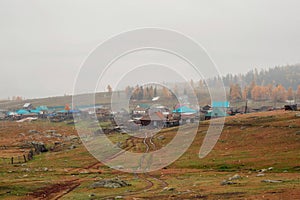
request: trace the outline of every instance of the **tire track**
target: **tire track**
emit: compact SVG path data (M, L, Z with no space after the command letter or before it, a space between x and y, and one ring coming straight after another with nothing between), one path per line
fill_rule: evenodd
M63 197L68 194L74 190L79 186L81 181L79 179L75 179L75 180L68 181L65 183L55 184L49 187L45 188L40 191L34 192L33 194L36 198L41 199L53 199L57 200ZM135 146L135 142L134 137L131 137L125 140L127 144L130 140L131 145L128 145L126 148L119 152L111 156L104 160L104 162L112 159L124 153L129 150ZM100 164L103 165L102 163L98 161L99 162L93 163L93 164L83 168L84 169L90 169L95 167ZM69 171L69 172L73 173L82 169L73 169ZM149 187L153 187L152 186L149 181L149 183L145 188ZM48 191L52 191L49 195ZM64 187L57 187L61 185ZM58 194L55 197L54 194Z
M138 178L146 183L146 186L140 189L133 191L125 192L117 194L104 196L100 198L105 199L114 198L114 197L119 195L128 197L137 195L141 194L145 192L150 192L160 191L164 188L168 186L167 182L147 173L142 173L137 175ZM137 140L141 141L145 146L146 147L145 152L146 153L147 153L151 150L156 150L156 146L154 142L153 141L153 132L148 138L148 133L145 133L145 137L142 141L133 137L133 136L127 139L126 138L126 142L127 146L121 151L105 159L104 162L115 158L121 155L131 149L137 145ZM80 186L80 181L78 180L77 179L78 183L71 186L66 189L64 189L56 193L61 193L53 199L57 200L60 199L74 190L79 186ZM98 165L104 165L100 162L97 162L90 165L82 169L90 169L95 167ZM140 167L144 159L144 157L141 158ZM75 169L74 171L78 170L79 169Z

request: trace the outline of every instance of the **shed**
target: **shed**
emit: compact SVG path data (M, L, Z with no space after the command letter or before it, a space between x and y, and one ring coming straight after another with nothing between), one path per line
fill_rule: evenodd
M23 109L24 109L28 110L33 108L31 103L26 103L23 105Z
M162 126L163 126L166 119L165 118L161 112L155 112L148 115L144 116L140 119L142 127L143 126L151 125L155 127Z

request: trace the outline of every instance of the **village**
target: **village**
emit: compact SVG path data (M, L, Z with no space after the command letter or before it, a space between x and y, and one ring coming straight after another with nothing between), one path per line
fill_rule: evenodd
M292 110L296 111L298 109L297 104L287 104L282 107L262 106L258 108L253 108L247 107L247 101L245 106L235 107L237 106L231 106L229 101L222 102L218 101L213 101L211 105L207 104L199 107L196 106L176 104L172 108L150 101L150 103L136 103L130 110L122 109L118 111L112 111L110 106L98 104L94 105L86 105L74 108L67 104L64 106L57 106L35 105L30 103L26 103L20 108L12 111L0 110L0 120L6 120L15 121L19 123L28 121L43 120L47 120L54 123L57 122L64 122L68 124L73 124L78 122L74 120L74 116L80 117L81 116L95 116L99 122L109 122L112 130L116 126L118 130L121 126L125 131L126 129L137 130L143 128L165 128L182 125L221 117L231 116L239 114L277 110ZM155 96L154 100L160 98ZM117 119L118 123L114 120Z
M278 188L291 187L296 178L291 178L298 170L298 161L290 162L286 157L293 159L300 146L297 139L299 133L299 114L297 100L281 99L258 100L253 98L237 99L229 93L226 101L210 100L208 94L202 91L198 91L196 100L190 91L184 90L176 96L168 89L145 86L122 92L110 91L95 94L95 105L90 105L85 102L74 103L72 96L66 96L2 102L0 111L1 135L0 148L1 152L0 163L4 177L12 177L22 180L32 180L28 188L20 193L14 189L4 190L3 196L29 196L29 198L44 197L51 199L68 198L68 195L80 196L79 199L111 199L135 196L149 195L152 190L165 197L176 194L178 198L192 197L191 188L197 193L201 193L203 186L180 188L188 182L199 183L204 180L199 174L206 173L205 177L210 177L210 173L214 174L213 187L208 187L207 191L214 191L213 196L217 196L226 187L235 191L235 186L240 187L240 191L244 191L243 184L255 183L259 188L266 189L269 184L276 183ZM196 138L186 154L173 164L153 173L131 174L125 174L117 171L127 169L123 161L108 168L101 162L93 157L86 144L92 144L97 142L97 146L102 145L99 149L104 156L107 151L106 147L109 143L105 138L112 142L113 153L103 160L120 159L126 152L141 153L154 152L163 148L178 135L186 136L193 128L197 128ZM198 154L201 143L207 134L210 124L215 122L217 118L226 118L221 136L213 150L205 159L199 160ZM48 179L54 177L58 179L49 186L43 185L36 189L34 180L37 176ZM115 102L111 101L113 95L127 97L128 106L115 106L119 101ZM284 152L290 142L292 154L281 157L279 162L275 158L280 152ZM136 165L134 169L139 169L150 160L142 158L137 162L131 162ZM253 159L259 154L263 159L252 167ZM263 150L262 146L267 147L279 144L279 148ZM192 170L193 176L180 170ZM270 151L271 157L264 157L266 151ZM243 152L248 152L246 158L241 159ZM180 134L176 134L179 129L185 130ZM84 94L83 99L92 97ZM231 94L236 94L232 88ZM176 178L185 176L182 180ZM259 143L259 147L252 145ZM118 148L120 152L113 152ZM134 191L127 192L122 190Z

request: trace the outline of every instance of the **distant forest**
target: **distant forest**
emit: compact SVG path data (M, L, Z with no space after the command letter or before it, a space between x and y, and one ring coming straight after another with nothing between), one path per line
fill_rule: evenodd
M220 81L223 81L225 87L227 92L227 98L232 102L236 102L243 101L247 99L251 99L255 101L261 101L284 102L287 100L298 102L300 101L300 64L296 64L294 65L276 67L265 70L261 70L255 69L243 74L234 75L228 74L222 77L216 77L205 81L201 80L197 81L193 80L190 81L190 85L192 86L193 90L198 97L202 99L209 96L206 84L215 89L220 88ZM157 90L156 87L138 86L133 87L128 86L125 90L126 94L136 100L150 99L158 94L163 97L170 99L173 95L166 88ZM169 85L171 89L174 92L180 95L186 95L191 96L186 83L174 83ZM110 86L107 91L111 91Z
M300 64L294 64L296 65L280 66L276 67L265 70L260 70L260 71L256 69L250 71L245 74L241 74L237 75L227 74L226 76L222 77L224 84L224 85L229 87L232 84L238 84L249 85L254 81L256 85L266 86L267 85L272 84L273 86L280 85L281 85L287 89L291 86L293 90L297 90L297 89L300 84Z
M260 70L255 69L250 71L245 74L241 74L237 75L228 74L222 78L225 87L229 88L228 96L229 100L234 101L238 101L248 99L256 100L257 101L268 100L283 102L287 100L300 100L300 64L294 64L296 65L291 65L271 68L266 70ZM216 85L221 78L215 78L208 81L209 84Z

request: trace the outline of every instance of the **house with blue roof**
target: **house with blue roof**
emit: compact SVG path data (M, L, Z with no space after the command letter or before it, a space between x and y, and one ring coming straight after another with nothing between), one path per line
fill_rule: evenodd
M205 115L205 119L207 120L212 118L225 117L230 115L227 112L230 106L230 103L227 101L213 101L212 104L212 109L207 111L207 113Z
M189 113L193 114L197 113L197 111L186 106L180 106L182 107L178 107L178 108L173 110L172 112L174 113L178 113L182 114L185 113Z

